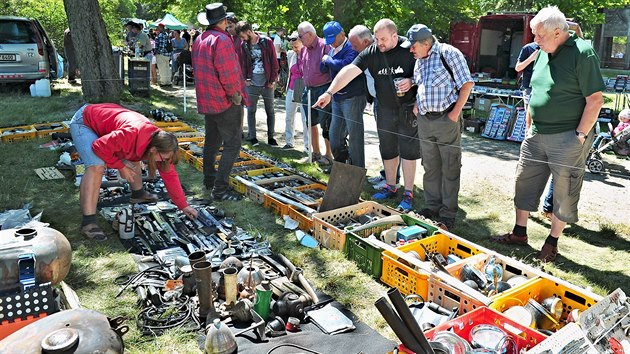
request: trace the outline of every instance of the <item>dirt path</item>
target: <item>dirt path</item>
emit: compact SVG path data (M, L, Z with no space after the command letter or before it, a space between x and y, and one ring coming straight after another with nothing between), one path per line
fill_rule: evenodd
M462 144L463 153L460 198L473 198L486 188L491 188L503 198L512 200L514 189L514 174L518 159L520 145L514 142L490 140L466 132L463 137ZM630 214L628 210L630 196L630 160L624 160L611 156L605 156L605 173L598 175L586 172L579 206L581 222L590 224L615 223L630 225ZM364 114L365 130L365 152L368 175L373 176L381 169L381 164L375 120L371 114ZM275 131L280 146L284 145L285 115L283 99L275 99L276 122ZM257 113L257 127L258 137L261 142L266 141L266 117L260 101ZM298 114L295 125L297 131L296 148L302 150L302 125ZM196 106L193 87L189 87L187 93L187 110L196 110ZM183 106L183 90L177 87L167 91L180 101L180 105ZM415 185L422 188L423 167L418 162ZM513 215L512 209L504 211Z

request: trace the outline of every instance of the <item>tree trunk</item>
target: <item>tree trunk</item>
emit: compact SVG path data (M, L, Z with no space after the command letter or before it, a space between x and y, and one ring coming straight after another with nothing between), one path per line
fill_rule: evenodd
M333 0L333 14L334 20L338 22L343 26L348 25L349 21L346 21L351 14L346 13L346 9L348 8L348 3L352 3L351 1L343 0ZM346 34L349 32L350 28L344 28Z
M79 66L81 70L81 78L83 94L86 101L91 103L108 102L118 103L122 92L122 84L118 77L110 42L97 0L64 0L64 5L73 39Z

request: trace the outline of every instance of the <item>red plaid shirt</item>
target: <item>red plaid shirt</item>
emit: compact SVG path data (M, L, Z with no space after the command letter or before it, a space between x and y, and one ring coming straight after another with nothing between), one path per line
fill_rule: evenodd
M234 44L228 33L214 26L202 33L193 44L192 56L193 68L195 75L195 84L198 112L202 114L217 114L225 111L232 106L231 97L238 91L243 97L243 105L248 105L247 95L238 57L234 49Z

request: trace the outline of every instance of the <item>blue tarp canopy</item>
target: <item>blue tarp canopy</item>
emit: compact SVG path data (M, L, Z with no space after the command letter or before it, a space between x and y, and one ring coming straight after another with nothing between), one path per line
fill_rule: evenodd
M171 14L167 14L161 19L156 21L150 25L151 28L155 28L160 24L164 24L164 25L167 29L176 30L180 30L188 28L188 26L177 19L172 15Z

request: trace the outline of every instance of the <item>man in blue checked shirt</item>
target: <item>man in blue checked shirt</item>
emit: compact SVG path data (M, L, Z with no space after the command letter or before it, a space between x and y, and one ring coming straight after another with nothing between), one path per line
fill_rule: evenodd
M168 49L168 42L170 42L170 35L166 32L164 24L160 23L157 28L158 34L155 41L155 50L157 66L159 74L159 82L160 86L171 86L171 70L169 66L169 62L171 57L171 53Z
M474 85L465 59L462 53L451 45L439 43L428 27L417 23L408 30L407 39L401 46L410 50L416 59L413 81L418 87L414 113L418 114L418 127L422 156L422 162L425 172L423 178L424 197L426 205L419 214L442 223L449 229L454 228L458 205L458 194L460 187L461 157L461 123L460 118L462 110Z

